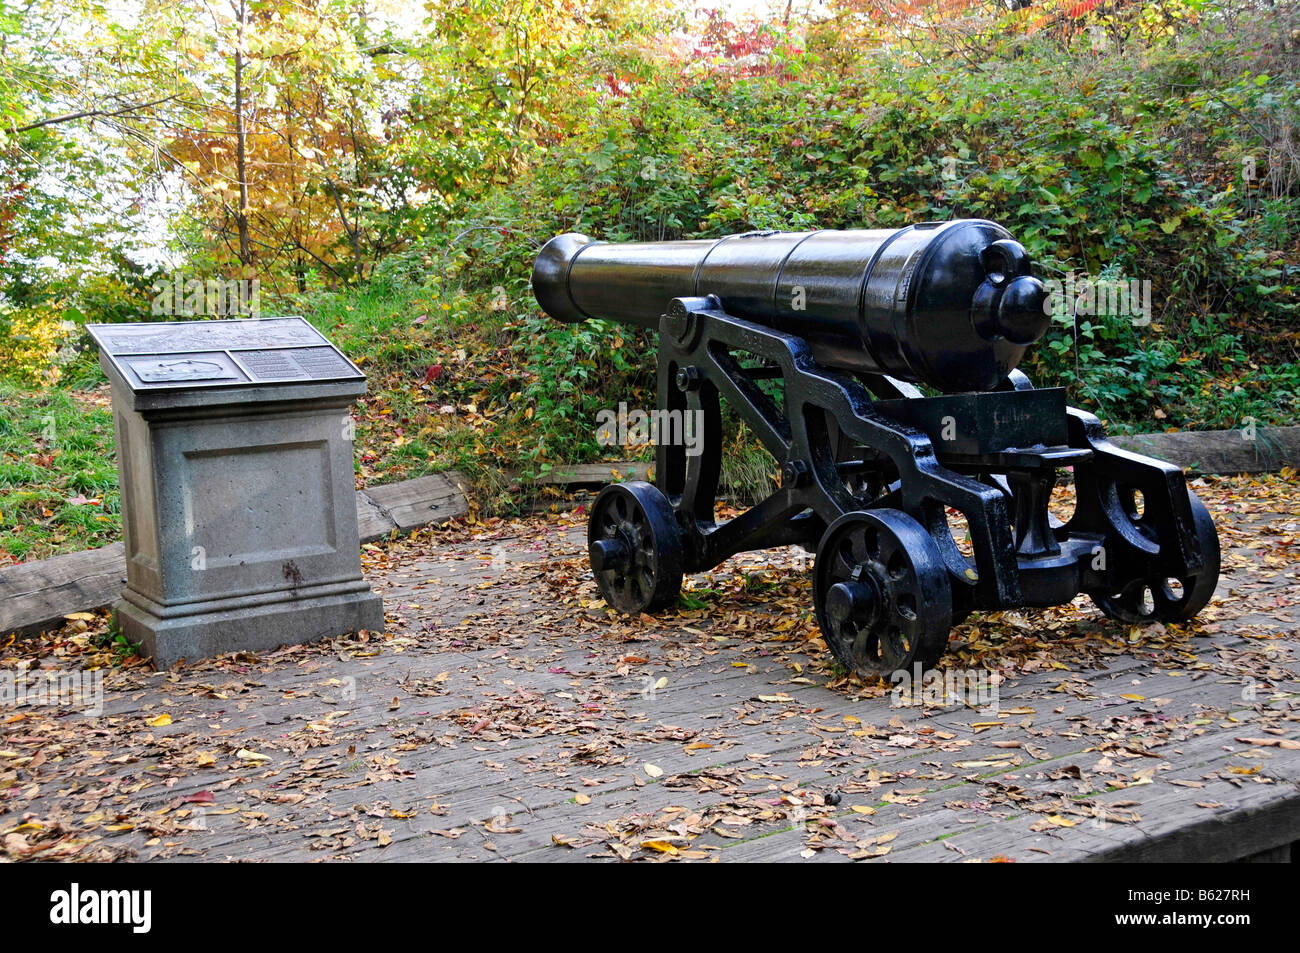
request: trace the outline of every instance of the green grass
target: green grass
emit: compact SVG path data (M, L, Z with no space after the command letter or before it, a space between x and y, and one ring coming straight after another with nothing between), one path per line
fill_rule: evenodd
M516 311L492 308L485 295L454 292L443 295L429 286L379 284L339 294L319 293L277 303L275 313L300 313L355 361L368 376L369 391L356 407L356 468L366 484L386 483L450 469L462 470L486 510L512 513L524 502L503 471L511 469L530 429L517 396L527 377L509 353Z
M0 561L19 561L103 545L119 538L121 527L111 412L105 401L59 388L34 394L0 383L0 542Z

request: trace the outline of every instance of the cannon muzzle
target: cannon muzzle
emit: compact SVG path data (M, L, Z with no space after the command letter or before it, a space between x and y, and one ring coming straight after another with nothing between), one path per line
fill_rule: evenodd
M947 393L993 389L1018 364L1027 347L1044 335L1050 321L1043 284L1030 274L1030 257L1003 227L985 220L959 220L884 230L743 233L718 239L624 244L598 242L575 232L552 238L539 253L532 275L533 292L546 314L570 323L595 317L655 329L673 298L714 295L728 314L805 339L822 365L858 373L884 374L929 385Z

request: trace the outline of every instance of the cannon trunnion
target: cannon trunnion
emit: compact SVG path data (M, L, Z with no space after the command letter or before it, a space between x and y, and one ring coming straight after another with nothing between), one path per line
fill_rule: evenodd
M675 602L684 574L711 569L738 552L795 544L815 553L813 592L817 620L828 645L846 667L871 676L938 662L953 626L972 611L1064 604L1084 591L1106 615L1129 622L1189 620L1210 600L1219 572L1219 539L1206 509L1188 490L1182 469L1114 447L1095 416L1067 406L1061 388L1034 389L1015 364L1047 327L1044 294L1023 248L994 223L964 220L892 231L757 233L714 241L616 245L563 234L543 247L533 273L534 293L549 315L569 322L593 317L658 328L660 410L695 413L704 423L701 453L661 441L656 450L656 483L613 484L595 499L589 525L590 564L607 603L623 612L657 611ZM716 520L724 400L781 464L781 489L732 520ZM1048 512L1051 493L1063 469L1072 467L1077 493L1074 514L1063 524ZM917 382L941 393L926 397Z

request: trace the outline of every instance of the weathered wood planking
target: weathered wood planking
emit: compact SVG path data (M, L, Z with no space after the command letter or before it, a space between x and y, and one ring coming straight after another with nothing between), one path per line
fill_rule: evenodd
M107 606L117 599L126 580L124 547L121 543L0 569L0 634L34 635L61 624L66 614ZM357 493L357 519L362 543L384 538L395 530L402 532L465 515L468 511L468 501L461 487L464 479L456 470L384 486L372 487Z
M227 725L220 769L197 770L181 759L165 784L157 780L116 808L147 825L166 807L205 790L219 799L204 828L165 836L208 859L492 860L582 861L602 846L558 847L552 838L582 838L628 817L649 817L671 805L700 812L732 799L771 804L776 776L812 791L829 791L869 766L906 778L869 795L846 794L833 817L862 835L899 831L884 861L1014 858L1018 860L1233 859L1278 847L1294 834L1300 753L1242 748L1235 737L1260 733L1250 722L1260 702L1243 701L1241 680L1228 671L1201 669L1247 647L1276 657L1275 691L1294 700L1297 603L1281 598L1249 627L1235 624L1187 643L1187 666L1162 667L1141 651L1110 656L1102 667L1070 666L1090 698L1054 690L1066 673L1045 671L1017 675L1002 694L1002 705L1034 708L1035 742L1047 752L1013 767L959 771L948 780L925 779L935 764L1013 754L996 742L1019 738L1016 712L1002 726L976 733L971 723L986 719L968 709L892 708L886 699L857 699L816 684L797 683L767 625L789 611L788 605L753 596L744 612L754 621L746 635L722 637L657 625L599 625L584 633L573 626L575 612L537 579L561 558L580 557L583 526L567 526L562 534L535 528L526 536L493 535L420 553L393 546L389 570L373 580L389 606L390 634L407 640L372 657L346 645L293 650L273 664L199 669L106 685L105 715L114 731L77 743L60 734L64 758L39 768L37 814L59 803L65 790L150 780L153 754ZM1042 776L1056 768L1097 762L1099 734L1070 734L1076 719L1140 715L1141 705L1122 696L1133 693L1160 701L1161 717L1206 717L1204 733L1171 742L1130 765L1167 764L1150 784L1089 793L1091 801L1140 801L1141 823L1031 831L1045 815L994 802L986 815L948 806L986 801L1008 777L1038 800L1073 798L1070 784ZM606 713L588 732L527 734L492 741L472 734L476 707L519 691L537 693L557 713L591 700ZM878 727L946 729L970 744L958 752L880 745L869 757L801 755L850 716ZM739 839L701 838L722 860L845 861L832 849L806 859L807 833L779 820L740 829ZM361 840L345 852L320 852L326 834L373 819L391 832L388 847ZM1237 587L1253 587L1287 596L1298 590L1282 571L1263 578L1239 569L1225 578L1218 593L1228 606ZM155 732L166 748L123 746L116 728L154 718L162 703L176 720ZM775 691L791 695L790 717L757 721L737 716L738 706ZM654 735L661 724L692 731L720 730L727 741L707 751L688 751L681 740ZM740 790L724 797L689 780L703 768L732 769ZM336 714L320 745L291 755L282 739ZM604 766L572 758L573 746L608 739L602 749L627 758ZM1271 783L1232 784L1227 768L1253 755ZM228 766L236 746L268 751L274 759L264 767ZM89 775L68 771L83 747L108 748ZM109 838L150 858L146 830L134 830ZM881 803L880 793L923 788L924 804ZM441 677L445 695L412 695L409 680ZM647 664L619 678L612 673L623 654L644 656ZM401 775L369 779L370 763L391 759ZM306 755L326 763L308 784L297 767ZM646 673L669 677L653 699L643 695ZM508 831L491 834L483 824L504 811L511 815ZM447 635L427 645L418 640L426 626ZM1167 785L1170 777L1205 783L1197 790ZM875 804L877 815L860 818L851 805ZM305 800L286 805L278 794L302 790ZM663 770L658 782L643 772L648 762ZM504 571L491 565L498 551L508 556ZM31 718L10 731L29 736ZM352 697L338 695L351 679ZM451 732L455 746L436 741Z
M650 480L653 464L648 462L620 462L576 465L556 467L541 476L538 482L545 485L575 486L584 485L603 485L608 483L636 480Z
M468 500L463 489L464 479L456 470L443 474L436 474L369 488L358 493L358 508L360 513L362 496L392 523L392 528L404 531L466 515L469 511ZM386 529L378 535L388 534Z
M109 603L119 595L126 581L126 567L123 543L119 542L104 547L17 565L0 569L0 633L6 636L14 631L22 635L36 634L52 624L62 623L64 614L100 607Z
M1300 426L1262 427L1223 431L1194 431L1114 436L1112 442L1126 449L1170 462L1197 473L1224 474L1252 473L1275 471L1285 466L1300 467Z

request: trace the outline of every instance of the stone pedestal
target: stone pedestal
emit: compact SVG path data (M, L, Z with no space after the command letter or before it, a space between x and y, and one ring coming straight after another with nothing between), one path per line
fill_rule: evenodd
M139 643L159 668L237 650L267 650L364 629L383 630L383 603L362 578L353 474L351 403L365 391L364 375L302 319L257 320L90 326L112 384L128 580L115 613L125 637Z

